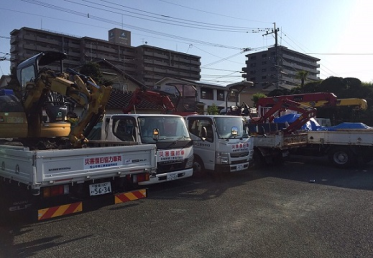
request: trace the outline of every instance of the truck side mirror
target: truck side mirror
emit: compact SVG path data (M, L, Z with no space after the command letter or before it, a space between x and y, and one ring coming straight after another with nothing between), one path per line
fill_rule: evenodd
M204 142L206 140L207 136L207 128L206 127L202 127L201 134L201 138Z

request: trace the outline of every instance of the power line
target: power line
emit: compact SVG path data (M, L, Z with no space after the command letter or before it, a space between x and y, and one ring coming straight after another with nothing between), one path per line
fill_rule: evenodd
M330 69L325 65L323 64L322 67L320 67L320 71L322 71L326 74L330 76L335 75L336 73ZM305 50L301 47L293 40L289 37L287 33L284 33L285 36L290 40L296 44L302 51L303 52L307 54L312 55L311 53L306 53L310 51L307 51ZM325 60L323 60L323 62L324 64Z
M253 49L250 48L246 48L241 51L240 52L225 58L223 58L219 60L213 62L205 65L202 67L200 68L205 68L212 65L216 64L223 61L227 61L229 59L239 55L245 52L252 51L256 51L264 48L268 48L266 47L261 47Z
M316 55L343 55L341 56L346 55L373 55L373 53L305 53L311 55L311 54Z
M83 17L95 20L120 26L123 25L122 23L111 20L97 16L92 15L88 15L88 17L87 17L87 13L80 12L65 8L46 3L40 1L32 0L22 0L22 1L42 6L48 8L53 9L64 12ZM200 40L190 39L183 37L155 31L127 24L125 24L128 27L137 30L145 32L175 39L179 39L181 40L188 41L204 45L207 45L217 47L230 49L234 49L238 50L242 48L214 43L204 41Z
M183 5L177 4L167 1L163 0L159 0L159 1L174 5L189 9L205 13L207 13L223 17L227 17L229 18L243 20L255 22L264 23L271 23L273 22L269 22L254 20L252 20L236 17L223 14L220 14L212 12L199 9L185 6Z
M104 7L116 10L115 11L105 10L114 13L118 13L117 11L121 11L132 14L134 15L126 15L128 16L137 18L142 19L152 18L151 21L159 22L171 25L175 25L185 27L189 27L185 24L193 25L193 28L202 29L235 32L243 32L247 33L248 31L254 29L246 27L238 26L234 26L218 24L208 23L199 21L184 19L179 17L175 17L168 15L154 13L135 8L130 7L120 4L114 3L110 1L105 0L101 0L101 2L108 3L115 6L115 7L110 6L96 3L92 1L86 0L82 1L97 5L101 7ZM118 8L118 6L128 9L138 11L136 12L130 11ZM64 0L76 4L83 5L70 0ZM83 6L93 7L89 5L85 5ZM147 14L145 15L141 13Z
M241 71L228 70L224 69L212 68L205 68L203 69L214 70L220 71L235 72L239 72Z

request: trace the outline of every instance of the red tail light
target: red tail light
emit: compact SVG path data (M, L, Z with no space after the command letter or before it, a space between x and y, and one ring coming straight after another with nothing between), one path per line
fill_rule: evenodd
M141 173L143 174L139 174L135 175L137 176L137 182L149 181L149 174L147 173Z
M68 185L56 185L58 186L45 187L43 190L43 197L50 197L62 195L67 194L69 193L69 189Z

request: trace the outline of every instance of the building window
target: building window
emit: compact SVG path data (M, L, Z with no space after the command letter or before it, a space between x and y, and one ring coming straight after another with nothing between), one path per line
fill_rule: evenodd
M235 91L231 91L233 90L229 91L228 97L228 101L232 102L236 102L237 98L236 100L237 92Z
M213 100L213 89L205 88L201 88L201 99L208 99Z
M225 91L223 90L217 90L217 100L225 100Z

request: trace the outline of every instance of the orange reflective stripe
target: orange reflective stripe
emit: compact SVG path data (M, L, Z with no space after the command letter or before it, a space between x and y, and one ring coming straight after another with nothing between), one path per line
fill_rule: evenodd
M38 210L38 220L42 220L56 217L70 214L80 212L83 210L82 207L82 202L78 202L76 203L68 204L64 205L47 208Z
M140 189L142 190L138 190L130 192L122 193L115 195L115 204L122 203L139 199L146 198L147 196L147 190L145 189Z

